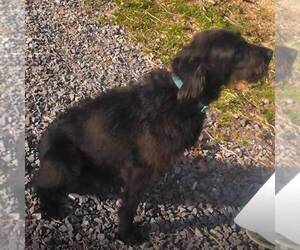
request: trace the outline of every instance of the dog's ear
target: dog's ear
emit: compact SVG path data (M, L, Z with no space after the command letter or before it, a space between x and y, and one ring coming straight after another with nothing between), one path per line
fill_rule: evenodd
M204 66L201 62L191 76L187 76L185 80L183 81L183 85L179 90L177 96L178 101L181 102L187 102L199 99L200 95L202 94L206 84L206 71Z

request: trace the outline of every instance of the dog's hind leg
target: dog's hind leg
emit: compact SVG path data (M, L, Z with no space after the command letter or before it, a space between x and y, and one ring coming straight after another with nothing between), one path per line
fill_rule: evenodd
M76 187L77 180L80 175L81 169L83 162L75 147L68 143L59 143L61 144L52 145L40 160L40 168L38 174L34 180L34 185L37 194L40 200L40 208L43 217L65 217L68 213L70 209L68 201L67 194L73 191Z

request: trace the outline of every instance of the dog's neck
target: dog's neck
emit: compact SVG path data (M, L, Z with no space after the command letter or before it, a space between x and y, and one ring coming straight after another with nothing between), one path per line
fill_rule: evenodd
M210 71L208 71L206 77L206 82L204 86L203 85L202 93L198 96L197 100L201 101L205 106L207 106L214 101L219 97L222 90L222 87L228 84L230 80L230 76L229 72L225 74L217 74L213 73ZM172 84L177 86L178 90L179 89L185 84L185 82L190 80L189 77L190 74L193 74L193 72L186 72L172 69L171 73L172 83ZM172 76L176 76L175 78Z
M208 109L208 105L206 105L204 101L200 99L199 98L197 105L197 107L201 113L206 113L206 112ZM183 82L177 75L173 74L171 75L173 76L171 76L174 83L177 87L179 89L183 86Z
M208 109L208 105L213 101L218 98L219 94L221 90L221 84L220 87L217 89L215 89L215 85L213 90L211 87L213 85L208 85L204 90L203 88L203 93L198 99L197 103L197 107L200 111L201 113L205 113ZM179 89L183 86L183 81L174 73L171 75L173 83L177 86L178 90Z

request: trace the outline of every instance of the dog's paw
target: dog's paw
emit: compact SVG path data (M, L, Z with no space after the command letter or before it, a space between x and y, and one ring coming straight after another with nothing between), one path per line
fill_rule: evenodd
M57 204L50 206L49 205L45 206L41 206L41 217L48 220L52 218L55 219L63 219L69 215L70 215L72 211L72 207L70 203L66 202L62 202L64 203Z
M120 231L119 229L118 235L119 239L123 241L124 243L132 245L136 245L144 243L144 242L149 240L148 235L148 234L135 225L132 230L128 231Z

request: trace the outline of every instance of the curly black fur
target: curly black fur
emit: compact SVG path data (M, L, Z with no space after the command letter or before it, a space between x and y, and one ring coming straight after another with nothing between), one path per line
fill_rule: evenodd
M122 198L122 206L119 212L119 235L122 240L134 242L142 237L133 222L134 215L144 188L171 165L186 149L191 147L197 141L206 115L200 112L197 106L199 100L208 105L218 97L223 86L234 80L241 80L256 81L265 75L273 52L266 48L253 45L246 42L239 33L223 30L213 30L197 34L192 41L178 53L172 63L172 72L163 69L153 70L137 83L129 87L114 89L96 98L82 102L77 106L69 109L66 114L55 120L49 127L41 139L40 148L40 168L35 183L40 200L43 215L58 216L64 214L64 207L68 193L75 192L82 194L87 193L97 194L98 187L105 183L110 182L123 187ZM172 73L176 74L183 82L183 86L178 90L171 77Z

